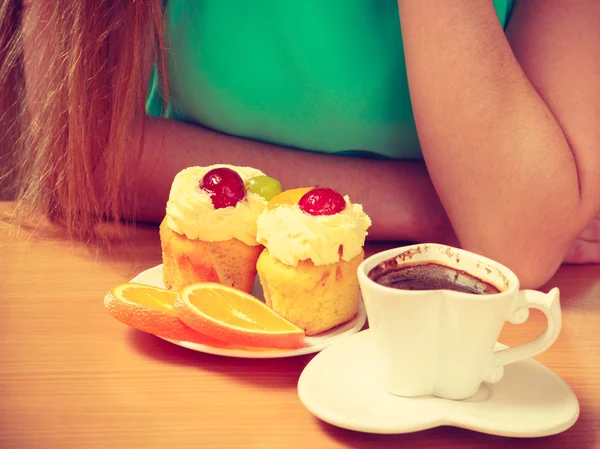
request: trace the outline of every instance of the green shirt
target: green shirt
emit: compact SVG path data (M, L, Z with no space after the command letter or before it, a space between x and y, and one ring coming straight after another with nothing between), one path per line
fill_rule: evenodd
M199 124L229 134L312 151L347 154L351 152L401 159L420 159L421 155L410 101L397 5L397 0L169 0L166 29L168 50L167 57L170 98L165 117ZM147 114L161 116L162 102L158 80L153 76L147 103ZM505 27L512 8L513 0L493 0L500 22Z

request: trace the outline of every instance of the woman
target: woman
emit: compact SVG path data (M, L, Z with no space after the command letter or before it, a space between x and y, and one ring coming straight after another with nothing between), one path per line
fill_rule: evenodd
M599 3L592 0L550 0L542 2L498 0L341 0L296 2L224 0L169 0L164 37L162 1L59 0L22 5L16 0L5 0L2 10L4 91L10 80L26 79L26 89L13 81L13 97L23 98L20 110L30 117L20 163L22 196L40 206L77 236L91 236L96 222L104 216L157 222L162 217L171 179L182 167L220 162L254 166L281 180L285 188L322 183L349 194L354 201L363 203L374 222L370 238L448 242L506 263L520 276L524 287L538 287L550 278L562 261L599 261L596 217L600 210L600 57ZM24 77L19 77L19 36L23 36Z

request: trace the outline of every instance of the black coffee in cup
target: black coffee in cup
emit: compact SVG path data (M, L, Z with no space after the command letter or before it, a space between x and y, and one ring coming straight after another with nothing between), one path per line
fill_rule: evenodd
M501 293L498 288L462 270L431 262L412 264L399 263L396 257L377 264L368 274L368 277L380 285L393 288L407 290L450 290L473 294L492 294Z

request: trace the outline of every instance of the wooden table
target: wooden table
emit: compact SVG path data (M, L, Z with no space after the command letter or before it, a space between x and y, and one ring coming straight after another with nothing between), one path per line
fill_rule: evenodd
M565 328L553 348L536 358L561 375L575 391L581 403L581 415L575 426L560 435L531 440L496 437L449 427L402 435L369 435L337 428L316 420L301 404L296 393L297 378L312 356L273 360L230 359L190 351L128 328L110 317L103 308L103 295L112 286L130 279L140 271L160 263L160 247L157 228L139 228L128 245L116 248L109 254L93 248L69 243L57 236L40 238L3 220L0 225L0 447L25 449L162 448L388 448L392 447L463 448L477 447L578 448L600 447L600 266L563 266L548 285L561 287ZM510 345L535 337L543 326L542 315L534 313L528 322L520 326L506 325L501 341ZM4 202L0 208L6 211L10 205ZM370 245L369 251L380 249Z

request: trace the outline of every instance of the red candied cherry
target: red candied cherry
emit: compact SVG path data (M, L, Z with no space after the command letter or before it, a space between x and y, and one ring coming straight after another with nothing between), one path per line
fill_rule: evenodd
M313 216L320 215L332 215L340 212L345 209L346 204L344 198L336 191L330 188L314 188L302 196L298 203L301 210L306 213Z
M229 207L233 207L246 196L246 190L243 181L237 172L231 169L224 167L213 169L206 173L198 186L210 195L214 208L219 209Z

